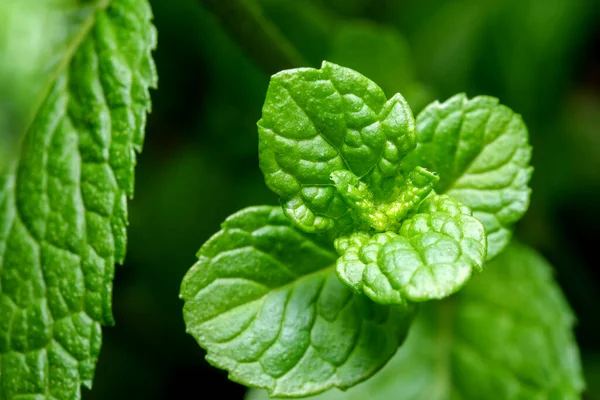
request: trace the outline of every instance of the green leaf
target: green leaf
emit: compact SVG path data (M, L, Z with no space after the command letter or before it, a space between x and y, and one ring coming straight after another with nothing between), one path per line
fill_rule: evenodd
M337 193L330 178L332 171L348 170L361 178L370 188L378 199L388 196L393 187L402 157L414 147L414 121L411 109L399 93L387 101L383 92L375 83L354 71L325 61L320 69L302 68L283 71L275 75L271 79L263 109L262 119L258 122L260 166L268 187L280 196L285 213L301 229L308 232L324 231L336 226L343 227L352 223L347 213L347 207Z
M156 42L156 33L151 23L151 9L145 0L116 0L97 3L88 2L80 11L81 22L66 55L55 72L48 77L52 80L25 134L18 159L0 178L0 343L0 398L73 399L80 398L80 384L91 387L96 362L101 344L101 324L113 324L111 310L112 283L115 262L122 263L125 253L127 213L126 198L132 195L135 152L141 150L146 114L150 106L148 87L156 85L156 77L150 53Z
M249 207L228 218L223 224L223 229L202 246L198 254L199 261L192 267L183 280L181 295L185 302L184 315L188 332L207 350L207 360L217 367L228 370L231 379L249 386L265 388L273 395L287 397L315 394L332 387L348 388L368 378L385 364L405 337L412 315L412 308L401 306L384 306L373 303L364 297L354 294L337 279L334 269L336 255L332 248L292 227L280 207Z
M402 161L402 171L409 171L418 165L436 172L440 177L436 192L447 194L459 200L472 209L474 214L485 226L488 238L488 259L495 258L510 241L513 226L525 213L529 205L530 191L528 184L532 171L529 165L531 154L527 129L520 116L505 106L499 104L496 98L485 96L479 96L469 100L463 93L442 103L434 102L422 111L417 118L417 148Z
M337 272L340 280L359 293L363 293L379 304L399 304L408 301L424 301L446 297L460 289L472 275L473 270L482 271L486 252L486 244L484 228L467 207L451 197L432 195L421 204L417 213L403 222L398 234L387 232L372 236L362 231L349 236L336 239L335 246L341 256L337 262Z
M309 398L316 400L414 400L419 399L436 400L459 399L469 400L540 399L579 399L584 386L577 347L572 332L574 317L552 275L552 269L544 259L528 247L513 244L489 264L485 273L476 277L454 297L439 302L427 303L422 307L406 342L384 369L368 381L345 392L335 390ZM260 400L268 398L265 392L251 390L245 400Z
M432 191L439 179L437 175L417 166L392 193L388 202L376 202L373 194L365 183L361 182L359 178L351 172L346 170L335 171L330 175L339 194L351 209L353 218L360 223L365 223L377 231L397 230L400 222L407 214L421 203Z

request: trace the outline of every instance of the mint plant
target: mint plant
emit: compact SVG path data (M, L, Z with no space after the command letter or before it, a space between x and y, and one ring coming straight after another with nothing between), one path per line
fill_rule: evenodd
M64 10L68 35L57 56L23 137L19 154L0 176L0 399L80 399L80 385L90 387L101 345L101 325L113 324L111 307L114 264L123 262L126 245L127 198L133 194L133 177L136 154L142 147L146 116L150 106L149 87L156 86L156 74L150 53L156 43L156 33L152 24L150 7L145 0L114 0L110 1L90 1Z
M265 389L272 397L304 397L335 387L345 390L371 377L392 357L406 336L421 303L425 303L415 326L429 324L432 328L407 344L405 362L415 366L427 359L438 365L446 381L441 392L428 398L498 398L547 394L565 399L582 391L581 378L552 364L559 359L574 367L579 363L570 332L572 317L554 286L534 281L548 279L546 268L526 249L511 250L496 261L495 273L472 284L453 297L473 276L487 269L486 265L510 244L513 227L529 207L530 149L527 130L520 116L488 95L469 99L463 94L427 106L416 118L400 93L388 99L374 82L354 71L325 61L320 69L304 68L281 71L271 78L259 126L259 162L268 187L280 196L281 206L248 207L226 219L221 230L200 248L197 262L186 275L181 287L187 331L206 349L208 362L229 372L230 378L246 385ZM439 325L443 331L456 330L481 353L455 351L451 336L437 354L413 347L426 346L426 335L434 335ZM492 308L504 303L512 285L523 279L522 302L527 302L528 290L539 290L540 297L520 306L519 296L506 304L504 317L477 306L489 292ZM535 315L554 303L560 305L558 335L544 336L552 323ZM502 349L513 336L517 341L516 353L500 354L485 346ZM411 398L410 379L406 379L407 388L398 385L396 398ZM525 359L528 347L547 353L548 357ZM433 373L414 377L424 384L437 377ZM511 333L521 319L526 322L523 333ZM455 373L466 375L455 388ZM480 381L471 384L467 374L476 374ZM475 292L484 297L466 295Z

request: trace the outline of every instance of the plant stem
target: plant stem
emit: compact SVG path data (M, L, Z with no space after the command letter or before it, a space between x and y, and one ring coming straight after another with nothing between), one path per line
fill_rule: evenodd
M310 65L303 58L298 51L283 35L275 25L265 17L259 7L251 0L201 0L204 5L219 19L223 27L231 37L252 60L269 76L282 70Z

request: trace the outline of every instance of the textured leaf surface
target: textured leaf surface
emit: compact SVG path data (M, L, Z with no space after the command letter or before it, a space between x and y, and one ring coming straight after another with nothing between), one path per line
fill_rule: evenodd
M341 255L337 262L337 273L341 280L359 293L364 293L378 303L387 304L403 303L407 300L422 301L446 297L461 288L472 275L473 270L482 271L486 250L485 232L481 223L471 215L470 209L449 196L431 195L421 205L417 213L404 221L398 234L387 232L372 236L362 232L339 238L335 242L336 248Z
M454 297L443 301L424 305L417 316L406 342L385 368L368 381L345 392L334 390L309 398L317 400L410 400L488 399L492 400L519 399L579 399L583 386L579 355L572 332L574 318L559 288L553 280L551 268L544 259L527 247L512 244L486 268L486 272L478 276ZM268 398L265 392L254 390L249 392L246 400L260 400Z
M216 366L229 371L229 378L249 386L266 388L274 396L299 396L317 393L332 387L348 388L369 377L385 364L405 337L413 312L407 307L377 305L364 297L354 294L338 280L333 267L336 255L332 248L292 227L279 207L248 207L224 221L223 229L204 244L198 254L199 260L184 278L181 295L185 302L184 315L188 331L207 351L207 360Z
M404 180L402 184L395 188L387 202L377 202L369 187L350 171L344 170L334 171L330 176L339 194L351 210L352 217L360 224L366 224L378 231L398 230L400 222L406 215L420 204L432 191L439 178L436 174L417 166Z
M305 68L282 71L272 77L263 109L262 119L258 122L260 165L269 188L282 197L281 201L287 215L302 229L308 232L321 231L348 223L347 208L337 193L330 179L331 172L346 169L355 174L368 184L376 197L385 197L393 186L402 157L415 146L414 119L409 106L399 93L387 101L382 90L373 82L354 71L325 61L320 70Z
M441 104L436 101L424 109L417 117L417 148L403 160L402 169L408 172L418 165L436 172L441 176L435 190L439 193L445 193L456 198L471 208L477 218L483 222L488 236L488 259L495 257L510 241L513 224L523 216L529 205L530 190L527 186L532 172L529 162L531 155L527 129L520 116L505 106L498 104L498 100L492 97L479 96L469 100L463 93L453 97Z
M61 64L24 138L18 161L0 179L0 399L79 399L81 383L90 388L101 343L101 324L112 324L111 297L115 262L122 262L125 255L126 197L132 195L135 151L141 148L146 115L150 105L148 87L155 84L156 79L150 53L155 44L156 36L147 2L142 0L116 0L81 9L81 22L70 46L71 52Z

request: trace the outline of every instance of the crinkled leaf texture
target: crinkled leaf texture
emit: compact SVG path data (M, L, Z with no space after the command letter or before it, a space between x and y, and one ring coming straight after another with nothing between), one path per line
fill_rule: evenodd
M365 224L379 232L396 231L400 228L400 222L426 198L432 191L439 178L436 174L417 166L412 172L403 177L403 181L393 191L388 201L378 202L369 187L350 171L344 170L335 171L330 175L337 191L349 208L352 217L359 227Z
M440 302L428 303L421 308L406 342L385 368L368 381L345 392L334 390L309 398L316 400L438 400L461 399L467 400L544 399L579 399L584 386L578 350L572 333L574 318L559 288L553 280L551 267L534 251L522 245L512 244L486 268L486 272L476 277L455 296ZM267 393L257 390L251 390L245 400L267 400Z
M404 220L398 234L392 232L378 233L372 236L368 233L360 232L336 239L335 244L340 256L336 264L338 275L343 282L359 293L364 293L377 303L384 304L404 303L408 300L415 302L444 298L460 289L472 275L473 270L482 271L486 252L486 240L484 228L480 221L473 217L469 208L447 195L430 195L420 206L416 214Z
M125 254L127 213L126 198L132 195L135 152L141 150L146 114L150 106L148 87L156 85L156 77L150 53L156 43L156 34L151 22L151 10L146 0L114 0L110 2L90 3L78 11L78 25L67 29L74 31L65 56L53 74L46 93L24 138L18 160L0 179L0 399L80 399L80 384L91 387L96 362L101 344L101 324L112 324L111 299L115 262L122 262Z
M402 171L410 171L417 165L439 173L440 180L436 187L436 192L447 194L459 200L471 208L475 215L485 226L488 238L488 260L499 254L510 241L513 226L523 215L529 206L530 190L528 184L532 171L529 165L531 154L527 129L520 116L505 106L498 104L498 99L487 96L479 96L469 99L463 94L459 94L442 103L436 101L424 109L417 117L417 147L402 162Z
M404 339L412 317L412 308L405 306L385 306L376 304L345 287L336 277L334 265L336 257L334 249L318 241L316 236L306 234L293 227L279 207L261 206L248 208L229 217L223 224L223 229L202 246L198 254L199 261L192 267L183 280L181 295L185 302L184 317L188 331L207 352L207 360L217 367L228 370L231 379L249 386L265 388L274 396L295 397L318 393L332 387L348 388L368 378L384 365Z
M301 229L308 232L324 231L336 227L340 230L352 223L347 207L336 191L330 178L332 172L345 169L350 171L367 183L377 199L384 198L390 193L399 170L400 161L415 145L415 124L411 109L401 95L397 94L389 100L377 85L359 73L332 63L324 62L321 69L303 68L282 71L272 76L258 126L260 167L264 174L267 186L281 197L281 201L285 214Z

